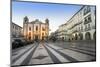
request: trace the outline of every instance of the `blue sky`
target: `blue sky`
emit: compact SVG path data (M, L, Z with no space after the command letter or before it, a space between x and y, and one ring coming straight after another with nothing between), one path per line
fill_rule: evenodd
M23 20L24 16L28 16L29 20L30 21L34 21L32 20L38 19L42 21L43 23L45 19L48 18L50 22L49 21L51 32L56 31L54 30L58 29L58 26L67 22L67 20L68 20L83 6L77 5L73 5L65 4L67 5L63 4L52 4L48 3L50 4L46 3L41 3L27 2L13 1L12 4L12 21L17 24L21 26L23 26Z

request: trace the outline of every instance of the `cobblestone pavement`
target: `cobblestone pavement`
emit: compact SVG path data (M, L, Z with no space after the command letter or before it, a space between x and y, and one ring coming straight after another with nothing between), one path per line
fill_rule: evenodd
M75 62L90 61L95 61L96 59L96 46L94 42L53 42L55 43L50 42L49 43L45 43L33 44L26 46L24 46L24 47L13 50L12 51L12 56L11 58L12 66L21 65L21 66L24 65L31 65L46 64L51 64L55 63L53 64L64 63Z

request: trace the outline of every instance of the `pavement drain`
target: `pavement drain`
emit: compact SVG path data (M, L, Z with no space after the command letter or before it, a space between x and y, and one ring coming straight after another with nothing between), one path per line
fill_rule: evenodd
M40 60L45 58L49 56L39 55L31 59L39 59Z

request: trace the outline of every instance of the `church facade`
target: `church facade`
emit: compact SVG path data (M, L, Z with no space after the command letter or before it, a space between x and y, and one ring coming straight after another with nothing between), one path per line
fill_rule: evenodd
M30 41L39 40L46 40L48 38L49 32L49 20L47 19L46 18L45 22L41 22L41 21L37 19L33 21L29 22L29 20L27 16L25 16L23 20L23 32L24 38Z

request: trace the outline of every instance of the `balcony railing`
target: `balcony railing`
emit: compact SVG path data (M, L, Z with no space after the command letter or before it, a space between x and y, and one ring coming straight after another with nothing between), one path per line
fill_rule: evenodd
M85 31L87 31L91 30L91 28L85 28Z
M75 30L73 31L71 32L74 33L78 32L79 31Z
M83 22L80 22L75 24L70 28L68 29L70 30L76 26L82 23Z

